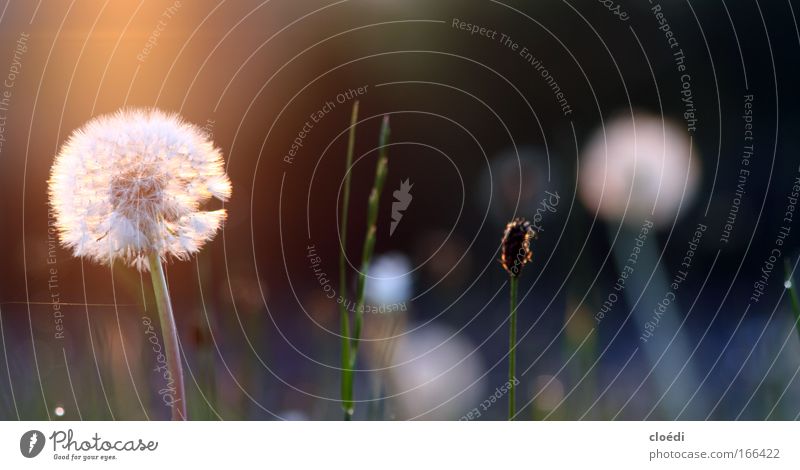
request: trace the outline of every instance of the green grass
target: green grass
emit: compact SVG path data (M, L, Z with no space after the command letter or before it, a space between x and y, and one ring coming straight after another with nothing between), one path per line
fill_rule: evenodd
M797 288L793 278L791 264L787 258L785 261L785 266L786 278L785 285L789 293L791 309L795 319L795 328L800 336L800 301L798 298Z
M390 133L389 120L388 116L384 116L381 127L379 141L379 152L373 185L368 200L366 234L362 251L361 266L356 283L356 305L351 335L350 318L346 310L344 301L340 305L342 348L342 378L341 382L342 404L345 420L351 420L354 413L353 391L354 385L354 374L363 323L363 313L365 301L365 287L367 274L374 251L377 235L377 218L380 200L388 170L387 146ZM355 138L355 126L358 110L357 101L353 108L346 161L347 175L345 179L340 234L341 240L339 272L340 276L340 294L346 298L346 282L345 259L347 212L349 206L350 186L350 177Z

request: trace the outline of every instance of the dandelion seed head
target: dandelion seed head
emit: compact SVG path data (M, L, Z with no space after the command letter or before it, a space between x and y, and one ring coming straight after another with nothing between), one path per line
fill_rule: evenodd
M231 196L231 183L225 172L222 154L206 136L202 129L184 121L177 115L153 109L127 109L94 118L73 133L61 148L52 167L49 182L49 200L54 213L61 243L79 257L86 257L102 264L111 264L116 258L141 270L147 270L147 256L153 252L163 259L170 257L183 260L200 250L205 243L212 239L226 218L225 209L203 211L203 205L213 198L225 201Z
M620 116L607 121L605 126L597 130L582 152L579 179L578 195L585 206L592 212L609 221L619 221L638 226L643 218L651 218L661 225L670 222L690 207L699 186L701 173L700 158L689 134L674 121L647 113L638 112L633 115Z
M409 259L404 255L398 252L391 252L377 257L370 265L369 274L365 282L365 295L368 303L375 305L389 305L402 303L408 301L413 295L413 268Z
M486 368L478 354L470 354L477 347L463 335L458 335L451 328L433 323L420 328L412 324L406 334L401 335L389 356L390 365L387 369L387 385L389 393L397 402L398 419L431 420L451 420L456 419L486 398L486 379L483 373Z

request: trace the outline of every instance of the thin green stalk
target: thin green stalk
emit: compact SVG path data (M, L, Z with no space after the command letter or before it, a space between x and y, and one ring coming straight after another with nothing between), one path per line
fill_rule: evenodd
M365 301L365 283L368 270L374 250L376 239L376 225L380 199L388 170L387 144L389 137L389 118L385 116L382 123L379 141L379 153L374 182L368 201L367 222L367 230L362 252L362 262L356 285L356 301L354 325L349 348L349 361L347 365L349 376L344 402L350 406L345 411L346 419L350 419L353 413L353 399L354 371L357 361L357 355L363 323L363 313Z
M509 346L509 385L508 420L514 420L516 415L515 394L516 360L517 326L517 302L518 278L514 276L510 276L510 323Z
M800 336L800 299L798 299L797 287L796 286L793 279L791 266L789 260L785 259L786 282L788 283L788 287L792 311L795 318L795 328Z
M161 261L157 253L153 252L148 257L151 277L164 343L164 353L166 357L168 373L175 389L171 411L172 420L178 421L187 419L185 395L182 366L178 344L177 328L175 322L167 284Z
M341 388L342 404L345 420L350 420L353 413L352 391L353 387L353 372L350 366L350 320L344 300L347 298L346 265L346 257L348 214L351 183L351 169L355 144L355 132L358 114L359 102L355 101L352 110L346 158L346 169L340 220L340 239L341 247L339 255L339 291L343 301L339 303L340 319L341 353Z
M374 183L368 200L367 223L367 232L362 252L362 263L356 286L356 302L355 323L351 351L351 363L354 368L363 321L363 309L365 302L365 286L367 274L376 242L376 225L380 198L388 171L388 165L387 146L390 132L388 116L384 116L381 128L379 142L379 154Z

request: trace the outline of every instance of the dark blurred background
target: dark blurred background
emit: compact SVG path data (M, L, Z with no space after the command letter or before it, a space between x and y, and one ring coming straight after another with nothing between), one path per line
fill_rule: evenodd
M194 419L339 419L339 321L336 301L328 298L308 259L312 245L322 271L338 291L338 212L352 97L345 94L362 86L347 251L352 266L358 266L381 115L391 119L390 170L381 202L376 252L387 275L372 280L372 304L401 303L401 311L368 315L356 389L358 419L458 419L477 408L481 419L504 419L505 402L480 407L507 379L507 276L496 261L504 223L518 215L533 218L542 201L558 193L558 205L543 211L533 262L521 278L519 366L522 419L796 419L800 412L800 347L785 289L784 259L795 266L800 228L792 227L758 303L749 300L776 241L798 171L798 2L704 1L619 2L414 0L81 2L7 2L0 18L0 76L7 77L0 135L0 247L0 318L3 358L0 362L0 418L7 419L165 419L152 348L144 332L143 317L156 318L148 277L124 266L98 266L48 245L47 176L55 154L70 132L92 117L126 106L152 106L175 111L207 130L224 153L234 188L225 229L194 260L167 265L186 368L190 415ZM647 251L626 291L600 322L596 316L612 291L643 218L599 215L577 188L591 138L614 117L652 114L688 134L681 74L689 74L696 125L691 137L697 181L647 238ZM698 223L708 227L687 275L653 341L641 341L643 325L677 271ZM727 244L720 241L740 179L745 95L753 95L753 152L743 197ZM393 192L408 178L413 199L391 236ZM519 52L526 47L554 79L565 99L560 105L551 82ZM494 39L452 27L454 18L498 32ZM307 121L313 125L290 164L284 158ZM659 10L680 46L670 48ZM309 118L327 102L334 103L318 123ZM684 52L686 71L677 72L674 52ZM660 190L681 195L684 188L668 184ZM502 43L501 34L520 46L515 50Z

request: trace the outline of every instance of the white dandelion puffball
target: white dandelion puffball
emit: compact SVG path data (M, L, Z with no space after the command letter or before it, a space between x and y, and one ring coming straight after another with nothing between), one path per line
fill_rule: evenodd
M687 133L675 123L654 115L638 113L612 119L605 128L597 131L584 150L580 168L579 195L586 208L607 220L621 220L625 216L625 222L635 225L641 224L643 218L650 218L657 223L665 223L675 218L682 203L684 211L688 208L698 187L700 174L699 157Z
M61 148L52 167L49 182L49 200L55 215L61 243L79 257L86 257L102 264L111 264L116 258L141 270L147 269L149 255L156 254L163 260L170 256L182 260L199 251L205 242L211 240L227 216L224 209L204 211L201 206L213 197L226 202L233 188L225 172L222 155L200 128L184 121L177 115L153 109L127 109L94 118L73 133Z
M373 305L389 305L402 303L407 301L412 297L413 283L412 277L413 270L410 260L400 252L392 252L377 257L370 265L369 274L365 283L365 295L368 302Z
M484 374L485 368L479 353L471 342L462 335L455 335L453 330L441 325L429 324L421 328L412 326L411 330L399 338L391 359L393 364L389 370L391 393L399 407L399 419L432 420L448 420L457 419L478 405L486 398Z

